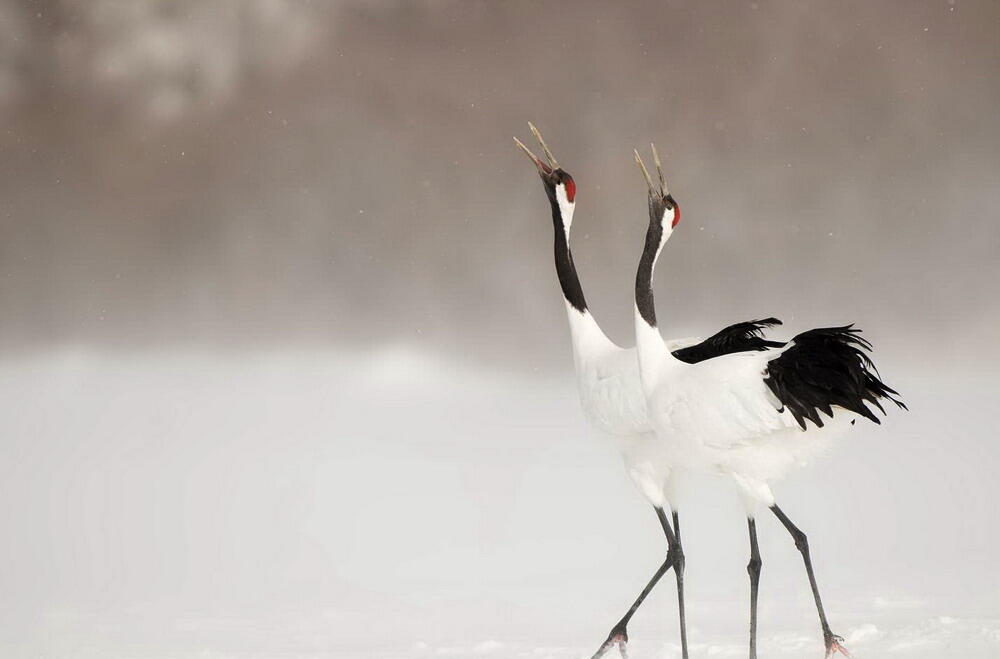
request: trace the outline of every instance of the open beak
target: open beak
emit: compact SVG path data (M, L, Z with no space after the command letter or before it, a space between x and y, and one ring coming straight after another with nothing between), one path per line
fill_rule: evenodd
M656 191L652 180L637 149L634 149L635 160L639 167L647 184L649 197L656 197Z
M649 173L637 149L634 151L635 159L641 170L648 187L649 195L653 197L659 196L665 199L669 194L662 168L662 164L657 150L654 144L650 143L658 176L660 185L658 190L657 190Z
M515 142L528 156L534 163L538 169L540 174L545 175L549 175L552 173L552 169L544 163L526 146L516 137L513 137Z
M529 128L534 136L541 146L548 162L548 165L538 157L516 137L513 138L516 144L524 151L537 167L541 175L546 176L551 175L553 171L559 168L558 163L537 129L531 122L528 122Z

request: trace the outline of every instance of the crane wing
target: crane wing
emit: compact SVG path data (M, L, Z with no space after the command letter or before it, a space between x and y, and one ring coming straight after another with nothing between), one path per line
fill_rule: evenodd
M687 363L692 364L704 361L732 353L752 351L763 351L768 349L781 347L786 344L764 339L763 334L765 328L781 324L780 320L772 317L761 320L754 320L734 324L723 329L707 339L696 344L672 349L672 354L678 359Z
M676 351L702 343L704 339L700 337L683 337L685 338L669 339L665 339L664 342L668 349L676 355Z
M755 442L777 432L810 430L805 422L812 421L816 429L825 427L823 416L833 418L837 409L846 410L879 423L879 419L869 405L884 413L883 403L885 399L905 409L896 391L883 383L866 351L872 347L852 326L816 329L797 335L783 349L760 352L743 352L725 355L692 365L683 377L665 383L661 394L655 396L651 409L658 427L689 437L698 437L704 445L719 449L729 449Z

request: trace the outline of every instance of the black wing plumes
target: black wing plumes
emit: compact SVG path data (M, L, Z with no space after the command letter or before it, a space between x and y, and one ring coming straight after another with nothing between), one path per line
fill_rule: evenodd
M861 330L849 326L813 329L793 337L789 348L768 364L764 381L781 403L788 408L802 429L806 429L806 418L822 428L824 424L818 412L833 417L833 406L846 408L879 424L879 419L865 403L870 403L885 414L880 399L886 399L906 410L906 405L896 397L898 393L883 383L874 364L866 352L872 349L871 343L860 336Z
M782 324L780 320L772 317L761 320L746 321L729 326L721 330L701 343L673 351L672 353L677 359L692 364L735 352L754 351L762 351L769 348L782 347L785 343L765 340L763 336L764 328Z

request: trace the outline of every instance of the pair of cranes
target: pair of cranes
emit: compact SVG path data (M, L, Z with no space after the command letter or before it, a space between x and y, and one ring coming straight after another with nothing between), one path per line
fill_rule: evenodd
M667 189L659 156L652 146L659 184L653 181L637 150L634 156L647 184L649 223L635 279L634 300L635 349L620 348L604 334L588 309L569 245L577 189L573 177L562 169L534 124L528 124L546 159L539 158L515 136L515 141L536 166L550 203L554 232L554 261L568 316L579 392L586 417L595 428L615 440L632 481L653 506L668 543L667 557L594 655L597 659L614 647L626 658L627 624L664 573L673 568L676 577L682 657L688 659L684 598L684 558L676 500L678 483L688 473L722 474L733 482L746 507L750 549L750 612L749 657L756 659L757 600L761 566L755 518L762 506L768 508L790 533L803 559L822 629L827 658L838 652L850 656L828 623L815 578L807 537L777 505L770 483L823 451L833 437L852 426L860 416L879 423L869 404L884 413L883 400L905 408L894 390L883 383L867 353L872 347L853 326L814 329L797 335L786 343L764 339L764 330L780 323L776 318L743 322L726 327L708 339L664 340L659 332L652 287L654 269L662 250L681 220L680 207Z

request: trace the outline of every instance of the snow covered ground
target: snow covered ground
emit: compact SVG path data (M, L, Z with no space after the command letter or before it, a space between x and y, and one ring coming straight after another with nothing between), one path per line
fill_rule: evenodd
M562 659L589 656L664 556L656 519L630 487L612 449L586 433L571 382L565 375L525 376L451 365L402 349L359 355L331 351L111 352L68 349L0 362L0 521L0 655L7 657L321 657L328 658L521 657ZM913 410L855 434L823 464L778 486L785 511L808 533L831 622L859 658L970 659L1000 657L1000 575L995 562L998 447L989 417L994 397L987 377L932 364L913 374L883 367L886 380L901 390ZM747 540L739 505L727 485L710 481L699 485L681 511L688 565L689 632L694 657L745 657ZM779 524L762 518L761 657L822 657L821 641L800 559ZM668 576L630 626L631 657L678 657L673 582Z

